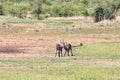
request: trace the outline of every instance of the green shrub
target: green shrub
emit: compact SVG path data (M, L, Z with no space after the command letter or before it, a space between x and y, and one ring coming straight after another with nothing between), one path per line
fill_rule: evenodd
M120 9L119 11L120 5L120 1L118 0L0 0L0 3L3 3L1 4L0 5L0 15L6 14L4 15L9 15L16 16L21 18L25 16L28 11L33 12L33 15L36 15L37 18L39 18L39 15L42 14L50 14L52 16L66 16L64 17L71 16L77 16L81 15L88 16L93 16L95 17L95 21L97 21L97 17L102 17L103 13L104 13L104 18L107 19L111 19L115 18L116 14L120 15ZM102 13L99 12L100 6L102 8L104 12L100 12ZM98 12L100 13L98 15L97 11ZM37 1L39 2L36 2Z
M9 12L12 16L16 16L20 18L24 18L26 16L27 12L28 10L29 12L29 8L26 6L21 5L17 4L10 7L12 8L9 10Z
M95 16L95 22L98 22L104 19L108 19L109 20L114 19L117 13L117 10L118 12L120 8L120 4L119 1L106 1L104 4L100 5L95 9L95 13L94 18Z
M3 15L4 13L4 9L2 5L0 3L0 15Z
M53 11L56 15L61 16L67 17L68 16L73 16L74 12L74 8L72 4L64 4L62 5L57 5L57 6L53 8Z
M104 9L101 7L99 7L95 9L95 22L99 22L99 21L103 20L104 16Z

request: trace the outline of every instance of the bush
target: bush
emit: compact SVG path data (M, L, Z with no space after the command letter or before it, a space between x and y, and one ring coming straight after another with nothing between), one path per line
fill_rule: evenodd
M113 1L114 2L110 1L112 2L108 1L103 5L99 6L95 9L95 13L94 18L95 16L95 22L98 22L104 19L106 19L110 20L115 19L116 13L117 15L117 11L118 11L120 7L120 3L119 3L116 1L117 2Z
M99 21L103 20L104 16L104 9L101 7L99 7L95 9L95 22L101 22Z
M58 5L55 7L53 9L54 14L56 14L56 15L61 17L62 16L66 17L69 16L73 16L74 12L74 9L72 4L64 4L62 5Z
M4 13L4 9L2 5L0 3L0 15L3 15Z
M9 8L9 13L13 16L19 17L20 18L24 18L26 16L27 12L28 10L29 12L29 8L26 6L21 5L17 4L15 6L14 4L11 8L10 10Z
M110 20L114 18L115 18L117 11L119 10L118 14L120 14L120 9L119 11L120 5L120 4L119 0L0 0L1 4L0 5L0 15L4 15L2 14L16 16L22 18L25 16L28 11L33 12L33 15L39 18L40 15L43 14L50 14L52 16L66 16L64 17L71 16L77 16L81 15L88 16L94 16L95 18L96 23L97 21L101 21L103 18L101 17L104 17L106 19L110 19ZM98 10L101 10L102 8L102 12ZM40 2L41 1L43 2Z

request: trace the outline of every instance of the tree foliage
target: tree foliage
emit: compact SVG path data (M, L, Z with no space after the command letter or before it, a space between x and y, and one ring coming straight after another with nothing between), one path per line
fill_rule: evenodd
M3 15L4 13L4 9L2 5L0 3L0 15Z
M33 13L36 14L38 19L41 18L39 16L42 11L42 0L32 0Z
M95 20L95 22L98 22L105 19L111 20L115 18L116 14L120 7L120 3L119 3L116 1L112 2L114 1L107 1L107 2L103 4L98 6L95 10L95 16L94 14Z
M52 16L65 16L63 17L72 16L77 16L81 15L88 16L93 16L95 18L95 22L98 22L104 19L110 19L110 20L114 18L115 18L116 14L119 13L120 13L120 0L0 0L1 3L0 8L0 13L6 15L10 15L19 17L23 17L23 16L27 15L28 10L32 14L38 18L40 18L40 14L44 15L49 14Z

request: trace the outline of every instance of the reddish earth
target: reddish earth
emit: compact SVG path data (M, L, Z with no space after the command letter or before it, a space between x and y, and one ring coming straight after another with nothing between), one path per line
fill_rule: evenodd
M7 47L5 46L10 47L44 47L55 46L55 44L60 43L60 41L63 39L46 38L42 38L44 37L40 38L6 38L0 37L0 47ZM120 39L100 39L86 38L67 38L63 40L66 41L70 43L75 45L79 45L79 43L85 43L83 44L91 43L106 42L120 42Z
M10 59L14 58L12 59L21 58L29 58L46 57L54 57L55 53L55 44L60 42L61 39L47 38L6 38L0 37L0 59L9 59L10 57ZM64 57L65 59L72 60L78 60L77 63L80 64L92 64L92 66L97 65L95 64L100 64L110 66L120 66L120 62L119 58L118 60L107 59L87 58L88 57L84 58L75 56L71 57L73 56L69 57ZM110 40L103 39L99 39L83 38L73 38L71 39L63 39L66 41L71 43L75 45L79 45L79 43L87 44L89 43L106 42L120 42L120 39L108 39Z
M61 39L51 38L44 38L46 37L38 38L16 38L18 37L10 38L6 38L0 37L0 56L1 58L3 53L3 57L5 55L9 56L13 55L17 54L16 55L20 54L24 55L23 54L25 55L30 54L32 55L28 55L32 57L37 55L38 57L38 55L43 57L44 56L52 56L50 57L54 56L55 50L55 46L58 42L59 44ZM104 39L100 39L84 38L69 38L71 39L65 38L67 39L63 39L66 41L72 43L70 44L79 45L81 43L86 44L90 43L105 42L120 42L120 39L110 39L108 40ZM6 55L9 54L11 55ZM20 58L20 55L19 56Z
M43 37L24 38L22 37L0 37L0 57L1 59L16 58L28 58L32 57L34 58L39 57L43 57L45 56L50 57L54 57L55 53L55 45L61 41L63 39L59 38L57 38L51 37L53 38ZM67 42L75 45L79 45L80 43L87 44L93 43L108 42L120 42L120 38L110 39L102 39L86 38L65 38L64 41L68 41ZM104 66L104 64L120 66L120 60L115 61L117 60L112 61L114 60L102 59L93 59L83 58L75 56L71 57L65 57L65 59L76 60L81 60L77 62L82 63L99 64L103 64ZM19 26L25 28L27 26L31 26L29 25L11 25L14 27ZM28 31L32 29L33 28L26 28L27 31L28 29ZM37 29L40 27L35 27L35 29Z
M52 57L52 59L55 55L55 45L56 43L60 43L60 40L62 39L50 38L44 38L46 37L38 38L16 38L18 37L10 38L6 38L0 37L0 59L7 59L11 58L9 59L29 58L46 57ZM118 59L119 60L105 59L98 59L88 58L84 58L75 56L71 57L73 56L69 57L63 57L66 59L74 61L72 60L79 60L74 62L77 62L79 64L92 64L92 66L101 64L107 66L105 65L110 66L120 66L120 60ZM69 38L65 39L64 40L71 43L75 45L79 45L80 43L87 44L91 43L106 42L120 42L120 39L108 39L110 40L103 39L99 39L83 38L72 38L68 39Z

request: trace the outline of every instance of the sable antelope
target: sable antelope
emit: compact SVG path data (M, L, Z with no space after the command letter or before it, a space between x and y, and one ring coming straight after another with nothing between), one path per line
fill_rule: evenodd
M66 44L64 41L64 39L62 43L63 43L63 47L65 51L64 57L66 55L66 51L68 56L69 56L69 51L71 51L71 56L73 56L72 49L72 45L71 44L66 42Z
M56 57L58 53L58 57L63 56L62 54L62 50L63 48L60 44L56 44L56 50L55 57Z

